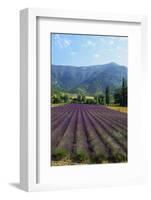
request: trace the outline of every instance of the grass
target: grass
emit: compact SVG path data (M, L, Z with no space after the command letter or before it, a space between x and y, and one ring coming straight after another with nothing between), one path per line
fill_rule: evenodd
M90 163L93 164L98 164L105 163L109 163L108 160L108 159L105 155L99 154L95 155L94 154L91 158Z
M52 166L57 166L70 165L85 164L88 162L88 157L86 153L82 151L79 150L76 152L71 156L69 156L69 153L64 149L56 149L52 154Z
M107 106L107 108L117 111L127 113L128 112L128 108L127 107L115 106Z
M107 156L101 154L93 155L89 158L87 154L84 152L79 150L76 152L71 156L69 156L69 153L64 149L57 149L52 155L52 159L51 166L60 166L71 165L88 164L95 164L116 163L127 162L127 155L123 155L123 154L117 151L113 150L111 155L109 157L105 157Z
M78 150L73 154L75 155L72 155L71 160L76 163L83 163L88 162L88 156L85 152Z
M56 161L63 160L63 159L67 159L68 158L68 154L66 150L64 149L56 149L52 154L52 159Z

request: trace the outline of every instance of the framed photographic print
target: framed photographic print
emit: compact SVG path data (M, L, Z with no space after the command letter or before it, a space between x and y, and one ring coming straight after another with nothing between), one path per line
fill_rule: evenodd
M20 109L21 113L20 130L21 135L20 150L20 177L21 187L27 191L31 191L103 186L133 184L146 182L146 144L145 142L146 134L143 130L144 125L141 113L142 95L144 84L146 65L146 16L132 16L110 15L95 13L80 13L60 11L55 11L44 9L25 9L20 12L21 19L20 24L21 35L20 39L21 45L20 96L21 100Z

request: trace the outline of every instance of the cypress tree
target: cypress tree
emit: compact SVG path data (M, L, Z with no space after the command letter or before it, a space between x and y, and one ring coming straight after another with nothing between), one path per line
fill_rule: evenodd
M106 88L105 94L105 98L107 106L109 103L110 105L110 89L108 85Z
M121 106L127 106L127 85L125 79L126 78L123 78L122 83L122 87L121 94L122 94L121 97L122 95L121 102Z

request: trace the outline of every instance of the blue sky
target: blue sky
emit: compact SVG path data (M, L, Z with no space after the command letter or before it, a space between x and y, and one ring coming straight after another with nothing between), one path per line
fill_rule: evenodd
M83 66L102 64L108 63L111 62L115 62L118 64L127 66L128 60L128 37L110 36L104 36L88 35L72 34L52 33L50 37L51 38L52 56L52 64L62 65Z

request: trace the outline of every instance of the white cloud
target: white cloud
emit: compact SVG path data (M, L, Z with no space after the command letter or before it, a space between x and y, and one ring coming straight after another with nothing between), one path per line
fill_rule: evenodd
M60 48L64 48L68 47L72 44L71 40L62 38L59 34L56 34L55 37L54 36L56 46L58 46Z
M93 46L97 45L93 42L89 40L88 42L87 40L87 45L89 46Z
M114 43L113 39L112 41L111 39L109 42L109 45L113 45Z
M120 46L116 46L117 51L118 50L121 50L121 47Z
M104 44L105 43L105 39L101 37L100 36L100 41Z
M73 56L77 54L77 52L73 51L71 53L72 57Z
M90 40L88 40L87 42L86 40L86 43L84 43L80 46L85 47L92 46L93 48L96 44L96 43Z
M127 37L120 37L116 36L118 37L114 36L116 37L110 37L108 44L112 46L114 44L116 44L116 42L127 41Z
M101 56L98 54L94 54L95 59L96 58L99 58Z
M121 37L120 36L119 41L127 41L128 37Z
M71 45L71 41L66 39L65 38L64 43L66 47Z

